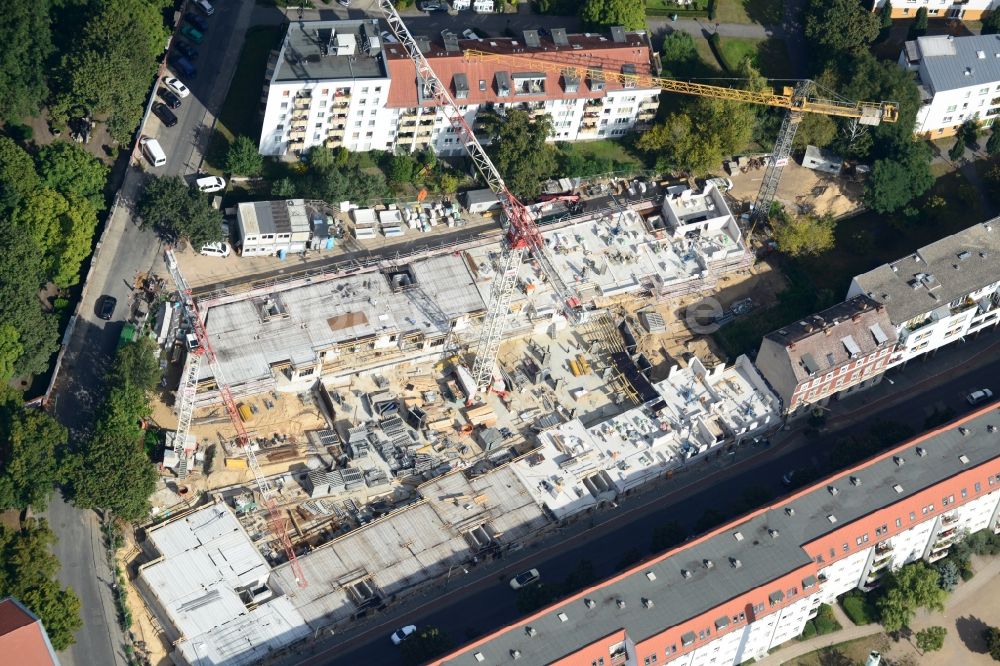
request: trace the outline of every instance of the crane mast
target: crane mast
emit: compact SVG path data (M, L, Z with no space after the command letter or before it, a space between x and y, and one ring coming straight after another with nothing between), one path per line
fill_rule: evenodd
M539 265L560 301L569 320L575 324L580 318L580 300L573 289L563 281L545 252L544 240L531 212L508 188L498 170L475 135L449 91L437 76L390 0L378 0L378 4L391 30L414 63L421 104L435 100L451 124L488 187L497 195L508 224L497 273L492 282L482 329L476 350L472 374L478 390L485 391L492 385L494 368L517 282L517 274L526 254L530 252Z
M189 358L179 391L178 426L174 440L185 443L189 434L200 367L203 360L208 362L227 413L236 431L236 444L246 454L248 463L255 479L262 502L267 510L267 522L270 532L282 546L299 587L305 588L307 583L288 534L287 523L277 503L277 489L264 474L255 455L231 390L209 340L201 314L197 307L191 291L179 268L175 255L170 248L165 253L167 266L179 294L184 314L193 329L198 342L198 348L189 352Z

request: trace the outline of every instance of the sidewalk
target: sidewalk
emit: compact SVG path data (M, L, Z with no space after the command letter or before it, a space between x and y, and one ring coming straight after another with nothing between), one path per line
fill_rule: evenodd
M946 600L944 613L931 613L924 610L919 611L911 627L914 632L933 625L946 626L949 632L945 648L941 653L919 654L908 641L900 641L893 644L892 651L899 654L912 653L921 664L970 664L976 657L985 658L984 663L991 663L988 655L976 655L961 645L965 637L959 636L964 632L956 626L963 618L957 617L985 602L985 607L993 612L992 617L981 618L988 623L1000 615L1000 605L992 603L1000 581L997 577L1000 572L1000 557L974 560L976 575L969 581L961 584ZM862 626L846 625L843 630L797 643L787 643L781 648L756 663L774 666L791 663L796 659L814 651L849 641L881 633L881 626L876 624ZM838 605L834 604L835 613L840 610ZM840 612L837 619L843 623Z

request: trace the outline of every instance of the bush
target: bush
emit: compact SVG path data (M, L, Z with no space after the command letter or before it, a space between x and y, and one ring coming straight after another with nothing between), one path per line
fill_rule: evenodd
M817 635L817 630L812 620L806 622L803 628L800 638L803 640L807 640Z
M986 643L988 652L995 661L1000 661L1000 628L990 626L983 630L982 637Z
M827 604L823 604L819 607L817 616L812 620L815 624L816 631L818 635L825 635L842 629L835 617L831 606Z
M708 5L708 18L711 20L715 20L717 15L717 0L709 0Z
M865 625L873 623L875 615L874 609L870 601L866 595L859 590L852 590L839 599L841 606L845 613L852 622L857 625Z

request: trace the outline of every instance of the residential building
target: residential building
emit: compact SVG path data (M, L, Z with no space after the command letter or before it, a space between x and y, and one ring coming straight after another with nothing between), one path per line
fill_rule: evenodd
M352 151L383 150L412 152L429 148L446 155L462 155L464 147L446 115L433 98L425 99L411 60L400 43L381 43L377 20L291 22L268 85L266 106L259 149L262 154L276 156L300 154L315 146L344 147ZM536 30L525 31L523 36L468 40L452 35L438 44L417 36L419 47L460 106L467 124L478 129L476 121L480 112L516 108L551 116L555 131L551 141L569 141L616 137L652 122L658 105L659 88L640 88L620 74L651 74L658 65L646 33L612 29L610 36L592 33L570 35L558 28L543 38ZM540 71L530 61L537 58L600 69L607 73L582 80L558 70ZM464 51L472 48L524 60L524 67L514 67L501 61L469 59Z
M945 0L906 0L898 1L892 5L891 18L896 19L915 18L917 11L920 7L926 7L929 18L939 18L958 19L974 21L983 18L985 14L994 11L998 4L997 0L950 0L946 4ZM873 11L879 12L884 4L891 0L874 0L872 7Z
M1000 419L994 404L937 430L922 435L894 449L745 516L470 643L431 663L450 666L478 666L482 664L547 664L561 666L632 664L734 665L765 657L769 651L801 634L806 622L817 614L819 606L854 588L869 589L883 572L920 559L932 562L944 556L959 534L987 529L1000 533Z
M589 427L576 418L543 431L538 435L539 447L512 463L511 467L534 498L554 519L560 520L604 502L610 502L653 480L664 476L689 461L721 446L735 443L777 426L780 421L780 403L768 388L746 356L740 356L732 366L718 365L710 371L695 357L687 367L674 366L665 380L654 385L660 399L650 406L641 406Z
M917 113L914 132L932 139L955 134L963 123L970 121L989 126L1000 111L1000 35L974 35L962 37L940 35L920 37L916 40L906 42L899 58L899 65L907 70L916 72L922 104Z
M178 515L165 522L147 528L143 548L154 560L140 566L136 585L175 650L170 656L174 663L188 665L211 663L220 666L240 666L258 663L273 651L308 636L310 632L302 616L287 597L275 592L267 583L271 568L230 508L219 501Z
M13 597L8 597L0 601L0 652L5 663L38 666L58 666L59 661L40 619Z
M860 295L772 332L763 338L756 359L757 368L784 403L787 415L794 417L806 414L813 405L826 405L829 401L847 393L870 387L880 382L897 341L896 333L884 306L866 295Z
M308 248L312 237L312 219L325 220L325 216L305 204L304 199L240 203L237 207L237 248L242 256L270 256L301 252Z
M1000 218L973 226L918 249L912 254L853 278L847 294L848 298L864 295L879 303L885 310L899 343L890 360L889 366L900 364L976 333L995 328L1000 319Z

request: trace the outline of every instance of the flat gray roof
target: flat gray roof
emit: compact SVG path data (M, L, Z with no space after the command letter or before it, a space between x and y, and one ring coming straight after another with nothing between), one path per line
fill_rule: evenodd
M1000 263L1000 218L995 218L934 242L901 259L881 266L854 278L858 289L852 288L852 292L859 291L884 304L892 323L897 326L918 316L930 312L970 293L997 282Z
M513 625L488 641L462 651L442 662L449 665L470 666L515 663L510 650L520 651L519 664L549 664L624 627L631 639L639 642L709 611L740 595L759 588L768 595L781 590L766 589L769 583L813 561L802 546L876 511L899 502L931 486L1000 456L1000 431L989 433L986 425L1000 423L995 407L966 420L967 436L953 426L918 443L907 444L860 468L822 481L807 492L774 506L750 519L731 523L705 540L686 546L662 559L639 566L614 583L586 591L578 597L551 607L530 621ZM581 597L591 598L597 603L589 609ZM654 601L654 608L643 607L642 598ZM537 632L533 637L525 633L527 624ZM851 485L850 476L859 478L861 485ZM900 457L906 462L900 467L893 458ZM713 566L707 569L702 561L711 559ZM478 661L474 653L481 653L485 662ZM839 492L832 494L827 486L835 486ZM786 506L794 509L793 516L785 512ZM742 563L734 568L730 557ZM685 569L692 573L688 579L681 572ZM836 524L827 520L830 515L836 516ZM623 609L616 602L619 598L625 602ZM567 621L561 621L558 614L564 613ZM777 530L777 537L772 537L769 530ZM926 455L917 455L918 446ZM902 493L892 487L898 483Z
M367 24L369 34L373 34L376 42L380 42L377 20L347 20L343 21L295 21L289 24L272 78L273 82L368 79L387 77L379 45L379 53L371 56L363 46L362 34ZM346 37L346 42L353 41L355 47L344 46L341 54L337 56L335 46L338 35Z
M935 93L943 91L978 85L986 85L1000 82L1000 34L957 37L947 35L918 37L917 42L919 56L922 63L922 75L926 72L926 80L922 83L928 84Z

